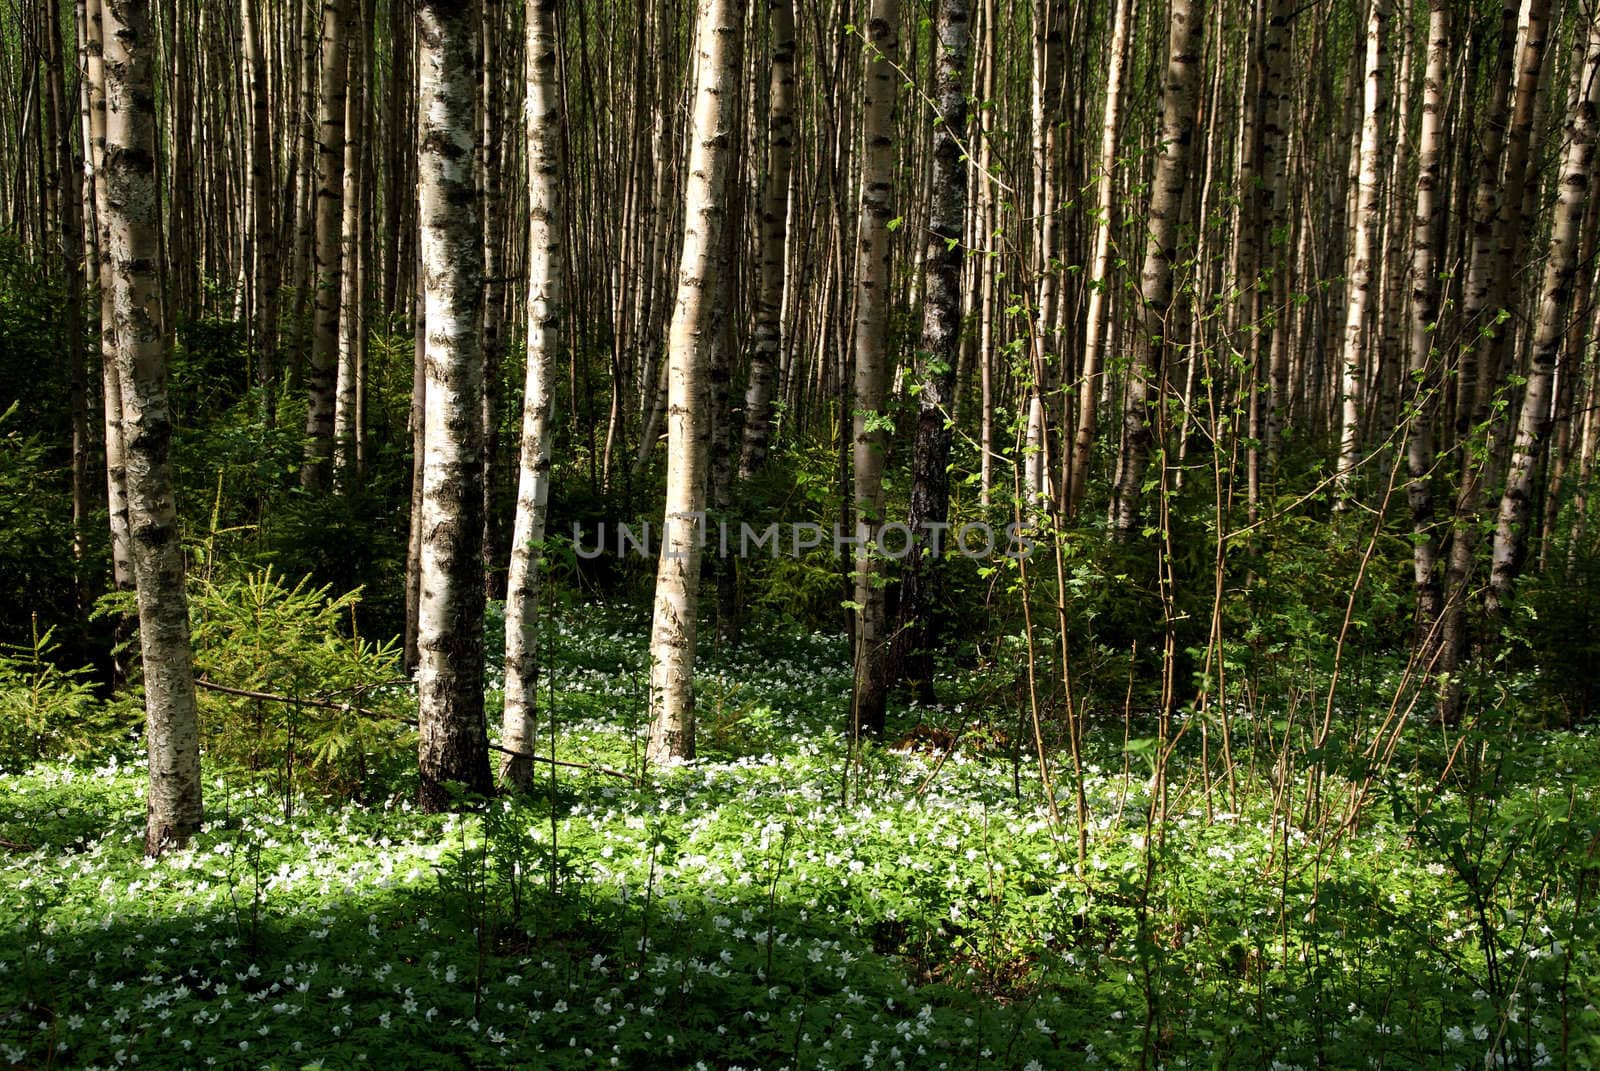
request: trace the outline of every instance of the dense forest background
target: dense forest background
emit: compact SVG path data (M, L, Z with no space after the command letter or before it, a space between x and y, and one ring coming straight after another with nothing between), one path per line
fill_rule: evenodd
M1169 710L1234 686L1192 680L1235 658L1255 674L1263 653L1298 636L1359 639L1363 651L1415 651L1413 674L1458 719L1483 667L1543 665L1537 718L1584 719L1591 706L1589 489L1596 441L1588 14L1574 4L1152 5L878 11L863 30L846 10L758 7L732 23L712 300L704 358L709 502L735 523L904 519L940 457L952 520L1025 521L1053 534L1029 588L1090 686L1118 696L1129 667L1141 689L1179 662L1162 702ZM355 620L369 636L404 636L414 665L419 481L425 388L417 197L417 22L407 4L152 5L150 13L159 226L160 330L170 356L174 475L187 544L207 548L206 570L262 568L362 593ZM661 521L670 328L691 183L694 12L653 4L622 14L557 5L550 87L553 146L533 149L567 202L547 247L561 295L547 354L552 539L608 521ZM117 434L105 224L95 211L104 115L97 9L26 3L7 14L3 138L7 382L5 588L17 612L1 625L12 644L52 627L64 659L110 679L112 619L90 613L106 590L132 584L127 561L112 569L105 483L106 439ZM517 494L529 333L528 68L521 6L488 1L477 12L474 211L481 233L483 563L489 597L503 599ZM857 564L829 543L802 562L746 560L718 575L717 630L731 639L748 617L853 629L840 604ZM983 604L990 627L960 634L969 663L1022 626L1018 569L996 584L984 562L940 564L938 611ZM578 568L583 591L647 598L651 565L609 559ZM857 490L852 423L864 411L887 476L875 496ZM898 569L875 587L927 618L917 582ZM960 651L944 624L929 646Z
M1134 912L1143 1034L1124 1055L1142 1066L1185 1051L1171 1024L1208 998L1161 987L1205 894L1165 852L1217 824L1256 821L1281 924L1275 952L1217 929L1218 984L1292 975L1290 947L1318 948L1323 869L1385 829L1467 907L1462 967L1494 1009L1487 1051L1504 1066L1581 1062L1595 994L1585 909L1596 871L1592 783L1533 756L1544 746L1583 755L1600 701L1600 531L1592 498L1600 433L1600 198L1592 194L1600 105L1600 13L1593 0L802 0L605 3L571 0L8 0L0 10L0 767L26 785L52 762L134 760L145 773L145 851L182 851L239 783L325 819L331 800L478 814L485 843L515 851L481 812L493 794L569 815L556 784L611 780L642 794L686 763L821 762L840 807L907 790L880 763L932 762L912 808L955 753L995 767L963 797L987 806L1001 781L1087 897L1068 914L1085 942L1106 910ZM1559 1027L1511 1025L1540 946L1527 911L1566 935ZM1035 948L987 974L983 991L1009 1001L1048 954ZM776 551L717 553L720 524L732 535L780 526ZM1126 849L1136 881L1095 892L1096 858ZM1457 993L1416 1019L1443 1038ZM762 675L792 656L812 691ZM27 818L0 847L42 848ZM1519 836L1542 855L1513 863Z

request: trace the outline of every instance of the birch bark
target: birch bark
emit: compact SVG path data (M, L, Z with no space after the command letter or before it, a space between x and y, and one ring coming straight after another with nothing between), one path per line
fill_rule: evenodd
M451 807L450 782L484 795L492 789L483 710L482 409L483 367L478 335L482 266L474 157L477 134L477 4L471 0L423 0L418 5L420 158L419 212L426 309L426 392L418 647L420 807L429 812Z
M529 0L526 11L526 137L529 176L528 195L529 223L526 370L518 492L507 585L504 711L501 744L514 754L503 762L502 777L514 787L526 788L534 772L529 758L534 745L538 659L538 568L545 533L552 453L553 363L560 346L563 314L562 278L564 207L560 170L561 146L561 101L557 47L557 30L560 0Z
M677 297L669 332L667 412L668 462L665 512L655 590L651 642L651 725L646 757L651 764L692 759L695 753L694 665L697 634L697 607L703 545L711 416L709 409L709 364L723 326L728 278L722 267L728 176L736 90L741 68L742 9L730 0L699 0L696 18L696 78Z
M167 360L162 329L159 266L161 212L156 170L157 140L153 70L157 45L146 0L104 0L102 7L103 65L106 107L105 204L116 356L120 382L130 532L138 598L141 652L143 661L149 777L145 850L151 856L182 845L199 829L203 816L199 754L199 738L184 565L172 475L172 416L167 393Z

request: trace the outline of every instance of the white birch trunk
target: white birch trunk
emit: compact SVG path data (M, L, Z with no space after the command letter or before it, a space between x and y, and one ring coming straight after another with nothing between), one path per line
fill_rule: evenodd
M1067 498L1068 512L1075 515L1085 493L1090 457L1096 432L1097 399L1099 391L1108 294L1108 275L1113 221L1116 159L1122 106L1122 84L1130 0L1115 0L1101 133L1099 168L1095 183L1096 193L1093 248L1091 256L1083 360L1078 390L1077 415Z
M1028 411L1023 449L1023 495L1029 506L1042 512L1050 503L1050 421L1047 402L1057 387L1059 360L1054 330L1058 285L1059 210L1057 193L1056 128L1060 121L1061 38L1066 12L1061 0L1042 0L1033 6L1033 66L1031 74L1031 146L1033 189L1033 222L1036 229L1032 268L1038 290L1034 313L1031 379L1027 401Z
M1349 496L1351 477L1359 458L1368 317L1373 275L1373 254L1378 223L1380 135L1385 101L1387 65L1387 0L1370 0L1370 12L1367 20L1362 121L1359 149L1355 216L1352 228L1342 357L1340 446L1334 483L1342 502Z
M306 458L301 473L302 486L312 489L327 488L331 474L335 418L336 378L340 343L340 311L342 292L342 238L345 155L345 118L347 87L347 32L351 0L322 0L321 64L316 146L313 260L314 307L307 375L308 395Z
M359 306L362 300L359 262L363 254L361 249L362 183L361 154L365 113L361 57L366 46L362 29L347 43L348 65L351 75L345 95L345 112L343 126L342 206L341 211L338 330L333 435L333 476L336 489L347 494L360 478L356 458L360 429L360 357L363 327Z
M149 777L145 850L151 856L184 843L200 826L203 817L197 715L183 557L172 479L172 417L167 394L167 361L162 330L159 264L161 213L156 171L157 137L153 73L156 45L147 0L104 0L102 10L106 104L105 212L122 413L130 530L137 587L144 677Z
M745 404L745 423L738 477L747 481L762 465L767 455L772 413L772 401L783 328L782 312L786 262L788 193L794 133L794 101L796 34L792 0L768 0L772 45L768 114L768 163L761 207L761 259L753 350Z
M864 144L861 171L860 219L856 261L856 301L853 442L855 528L854 597L859 615L855 638L855 672L850 731L881 733L884 726L889 652L884 588L875 579L874 547L884 521L883 475L889 438L878 419L884 404L888 373L887 347L891 198L896 163L894 109L898 85L899 21L898 0L872 0L866 34L868 62L864 98Z
M1152 411L1161 404L1166 374L1167 324L1173 293L1173 260L1176 253L1179 217L1189 175L1203 50L1204 0L1171 0L1161 128L1161 146L1149 205L1146 245L1141 273L1142 304L1133 361L1123 403L1123 430L1117 484L1111 510L1112 536L1119 542L1130 541L1138 528L1140 495L1153 442Z
M1556 361L1562 345L1576 268L1576 254L1590 186L1600 99L1600 21L1590 21L1586 56L1573 72L1576 99L1561 168L1556 210L1542 284L1539 310L1521 411L1496 524L1489 590L1486 603L1491 612L1503 609L1510 599L1526 553L1531 505L1538 459L1552 424L1550 404Z
M1433 419L1437 401L1438 357L1433 342L1440 301L1439 267L1444 206L1439 189L1443 150L1443 114L1448 98L1446 84L1450 60L1449 12L1445 0L1430 0L1422 123L1419 138L1411 271L1410 348L1407 389L1411 406L1406 462L1408 476L1407 493L1413 526L1413 571L1419 636L1429 637L1440 612L1441 589L1437 569L1437 550L1433 532L1433 508L1429 476L1434 460Z
M447 782L487 795L491 788L483 707L482 423L483 368L478 336L482 245L477 213L474 148L477 137L477 5L470 0L424 0L418 7L420 97L419 213L425 294L426 354L426 399L418 649L420 805L434 812L453 806Z
M99 249L99 294L101 306L102 406L113 583L118 591L133 591L135 584L129 525L121 382L116 344L115 290L109 247L109 220L107 175L104 164L108 120L104 63L104 32L101 0L86 0L86 80L88 84L90 141L85 154L92 163L97 245Z
M528 756L534 751L538 649L538 568L545 532L552 452L553 359L560 345L563 309L562 276L564 213L561 171L561 101L557 47L558 0L529 0L526 12L526 137L529 177L529 223L526 370L518 493L507 582L504 708L501 745L511 752L502 766L502 777L510 784L525 789L534 771Z
M736 89L740 77L742 9L730 0L699 0L696 18L696 77L678 290L668 338L668 391L666 412L668 461L665 512L655 590L651 639L650 732L646 760L656 763L693 759L695 752L694 668L711 416L709 409L709 363L724 319L727 278L722 269L727 189Z

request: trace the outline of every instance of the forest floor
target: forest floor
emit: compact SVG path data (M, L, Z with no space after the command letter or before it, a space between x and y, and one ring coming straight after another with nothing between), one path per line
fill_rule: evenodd
M838 729L850 684L840 641L795 635L710 659L702 675L700 762L656 774L647 788L600 772L544 766L537 792L463 817L416 814L402 772L358 802L282 793L265 779L210 771L207 826L189 848L153 861L141 857L143 770L135 763L52 763L0 780L0 1065L27 1067L290 1068L891 1068L1592 1066L1600 1062L1600 963L1592 901L1600 878L1600 740L1577 732L1460 749L1422 742L1407 770L1381 771L1360 822L1343 830L1275 818L1274 756L1238 747L1238 812L1215 783L1209 813L1197 751L1174 755L1165 836L1147 837L1149 749L1124 749L1122 718L1090 726L1086 759L1087 864L1079 875L1072 766L1060 758L1055 823L1032 759L975 733L947 757L870 748L853 761ZM560 759L627 768L639 749L644 651L633 623L592 614L553 637L546 726ZM1471 750L1486 773L1477 804L1437 785L1442 764ZM1321 792L1337 795L1369 772L1329 766Z

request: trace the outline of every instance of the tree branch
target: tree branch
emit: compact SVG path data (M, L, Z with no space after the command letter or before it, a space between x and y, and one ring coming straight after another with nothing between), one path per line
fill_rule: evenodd
M416 719L375 711L350 704L314 697L294 697L221 685L202 678L195 678L196 686L209 691L267 702L292 705L303 705L354 713L375 719L396 721L415 728L418 724ZM578 763L530 753L516 752L489 741L488 748L499 753L559 767L592 771L630 781L637 781L632 774L601 765Z

